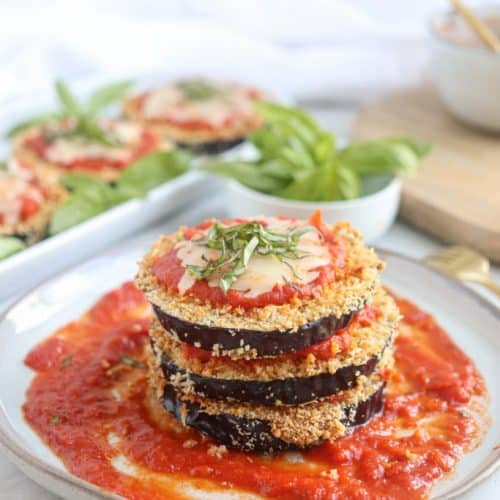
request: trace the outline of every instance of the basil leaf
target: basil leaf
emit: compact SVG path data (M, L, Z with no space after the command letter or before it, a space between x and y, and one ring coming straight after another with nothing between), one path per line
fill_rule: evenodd
M144 197L148 191L180 175L188 170L192 158L190 154L183 150L178 149L171 151L158 151L144 156L140 158L124 170L117 182L116 188L122 198Z
M348 166L360 176L365 176L383 173L391 173L404 172L412 174L416 172L419 164L419 158L414 149L401 142L381 141L367 141L350 145L338 152L338 156L343 165Z
M274 178L277 180L283 180L289 182L294 178L296 170L297 170L296 166L280 160L276 159L277 160L269 160L256 164L256 168L260 175L266 175Z
M352 170L339 163L337 166L337 181L340 198L345 200L359 198L362 194L361 183L358 175Z
M215 161L202 165L202 169L224 177L232 178L250 188L267 193L273 193L282 189L286 186L287 181L279 178L281 173L276 177L269 172L274 168L267 164L269 170L259 169L258 165L248 162L227 162Z
M106 146L115 146L120 144L117 141L113 141L110 135L104 130L99 126L97 122L93 121L87 116L81 116L78 121L75 129L74 130L74 135L80 135L84 137L93 142L97 142Z
M62 185L71 191L82 190L87 190L85 189L93 190L106 189L106 184L99 179L83 174L67 174L62 176L60 181Z
M115 102L122 97L125 92L133 85L133 81L128 80L107 85L93 92L88 99L85 111L87 116L94 116L107 107Z
M431 152L433 147L431 143L423 141L419 141L406 138L402 137L395 137L382 140L388 143L405 145L406 146L413 150L414 153L420 158L424 157Z
M54 214L49 229L49 234L53 235L63 231L83 222L105 211L108 207L103 200L96 203L96 197L88 197L83 193L70 196L62 205L60 205Z
M285 140L289 143L291 139L300 144L306 150L312 152L313 148L318 136L322 134L322 131L313 119L300 109L291 107L287 108L276 104L262 101L257 101L255 105L257 109L262 115L267 125L268 133L273 133L288 138Z
M318 138L314 147L313 154L314 159L316 164L322 164L326 162L332 161L336 154L335 137L328 133L322 133Z
M26 244L20 239L15 237L7 236L0 236L0 260L10 256L26 248Z
M297 178L277 195L289 199L304 201L312 201L323 202L358 198L361 194L361 187L359 179L356 173L337 162L331 161Z
M72 192L68 199L63 202L56 210L52 218L49 229L49 234L53 235L74 226L91 218L107 210L122 201L117 195L113 187L106 183L88 176L75 174L64 176L61 181Z
M287 146L287 140L285 135L276 133L275 129L271 130L266 126L250 135L249 139L259 151L261 158L273 158L276 150L280 149L283 147Z
M288 199L306 201L320 201L324 197L323 192L329 189L326 185L330 186L330 182L325 175L328 169L316 169L305 173L296 179L283 189L275 194L279 196ZM338 198L333 196L332 196L332 200Z
M32 126L46 123L52 120L59 119L62 117L59 113L45 113L27 119L20 122L16 124L7 130L6 135L7 138L12 138L20 132Z
M55 89L58 97L64 109L68 115L78 117L81 113L81 109L77 99L71 92L65 83L61 81L56 81L55 85Z

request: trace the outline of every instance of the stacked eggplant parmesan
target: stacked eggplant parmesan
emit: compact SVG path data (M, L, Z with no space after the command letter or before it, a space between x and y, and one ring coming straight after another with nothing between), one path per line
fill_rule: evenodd
M383 407L385 381L393 365L393 345L400 315L395 303L379 284L379 273L384 266L374 252L363 245L362 236L347 223L324 225L319 214L314 214L309 221L261 217L224 221L209 220L191 228L182 228L172 235L161 237L141 261L136 282L151 303L155 315L150 327L149 367L153 401L161 402L161 410L154 412L156 419L168 419L167 411L185 425L193 427L224 445L246 451L274 452L279 450L309 447L328 439L336 439L375 416Z

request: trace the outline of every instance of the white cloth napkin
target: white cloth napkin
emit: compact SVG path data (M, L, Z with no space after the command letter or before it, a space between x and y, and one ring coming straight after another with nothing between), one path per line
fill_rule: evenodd
M357 101L369 98L376 92L398 86L414 84L422 79L427 61L426 36L429 13L447 5L446 0L421 0L417 3L393 0L171 0L167 2L159 0L47 0L43 2L24 0L0 0L2 27L0 31L0 101L29 93L39 95L49 93L53 78L60 77L73 81L96 75L127 76L158 71L166 77L197 73L228 77L253 82L303 98L322 98Z

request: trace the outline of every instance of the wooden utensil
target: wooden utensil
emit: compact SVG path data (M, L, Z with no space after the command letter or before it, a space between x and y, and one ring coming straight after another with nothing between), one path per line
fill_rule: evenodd
M451 3L456 11L460 13L468 24L487 47L496 52L500 52L500 41L492 30L487 25L459 0L451 0Z
M452 246L439 251L425 258L424 262L428 265L458 280L468 282L474 282L482 284L499 297L500 297L500 286L493 281L490 276L490 265L488 260L480 254L468 248L459 246Z

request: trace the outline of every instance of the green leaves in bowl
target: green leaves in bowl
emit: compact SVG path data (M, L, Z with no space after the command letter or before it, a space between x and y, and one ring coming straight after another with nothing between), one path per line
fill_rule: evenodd
M266 126L248 137L258 151L257 159L250 161L240 160L232 161L216 160L205 163L201 168L214 174L234 179L246 186L261 192L289 199L307 201L329 201L353 199L362 196L361 182L363 177L385 173L395 174L401 172L412 174L416 172L421 158L429 152L431 148L429 144L405 138L392 138L354 143L342 148L337 148L335 136L320 127L310 115L299 109L266 102L257 102L256 106L266 122Z
M86 175L72 174L64 176L61 181L71 193L68 199L60 205L54 214L49 229L49 234L53 235L72 227L132 198L144 197L148 191L180 175L189 169L191 155L183 150L174 150L172 151L158 151L144 156L137 160L125 169L114 184L109 184L101 180Z
M91 141L107 145L116 145L116 139L98 125L96 118L109 106L119 100L132 85L133 81L123 81L104 86L93 91L85 102L79 101L63 81L55 81L55 90L59 104L59 111L44 113L27 119L11 127L7 132L7 137L11 138L28 127L44 124L51 121L58 121L69 118L75 120L75 125L70 129L53 132L67 136L79 136Z

